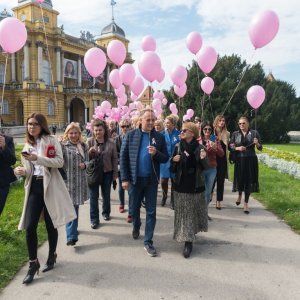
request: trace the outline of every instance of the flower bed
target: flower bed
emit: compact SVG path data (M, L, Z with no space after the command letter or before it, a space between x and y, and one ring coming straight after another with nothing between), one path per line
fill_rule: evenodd
M269 167L277 170L280 172L288 174L298 179L300 179L300 155L293 153L278 150L270 148L264 148L261 154L257 153L258 158L259 162L265 164Z

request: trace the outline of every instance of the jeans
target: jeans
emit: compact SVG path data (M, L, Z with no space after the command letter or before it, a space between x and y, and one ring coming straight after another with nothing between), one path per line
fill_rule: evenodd
M75 210L77 217L77 218L70 222L66 224L66 229L67 241L74 240L74 241L78 241L78 227L79 209L79 205L74 205Z
M120 177L120 173L118 179L119 188L118 186L118 193L119 197L120 205L125 206L125 191L122 187L122 182ZM128 204L128 215L132 216L132 206L131 204L132 200L131 202L130 197L129 195Z
M144 240L144 245L152 245L153 241L152 240L156 223L156 210L157 194L158 184L152 182L150 177L138 177L136 184L130 184L129 189L129 198L131 199L132 205L133 229L139 230L141 225L140 214L141 202L145 197L146 220Z
M99 195L99 186L101 186L101 192L103 201L102 204L102 215L105 216L110 216L111 209L110 198L111 186L113 178L113 171L109 171L111 172L105 172L103 176L103 180L101 184L94 187L89 187L90 197L90 218L91 224L98 224L100 223L99 218L99 205L98 201Z
M211 200L212 188L215 180L216 174L217 172L215 167L214 167L203 171L203 175L205 180L205 199L208 206Z
M0 187L0 217L1 215L5 205L9 190L10 185L5 185L7 186Z

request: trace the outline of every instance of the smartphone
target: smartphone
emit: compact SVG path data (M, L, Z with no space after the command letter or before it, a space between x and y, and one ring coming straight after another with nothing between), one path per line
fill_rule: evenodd
M216 142L216 136L213 134L211 134L210 137L210 141L215 142Z

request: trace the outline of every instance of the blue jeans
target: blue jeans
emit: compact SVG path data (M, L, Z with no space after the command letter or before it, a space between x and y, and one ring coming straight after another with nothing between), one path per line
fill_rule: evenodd
M144 240L144 245L152 245L153 241L152 240L156 223L156 210L157 194L158 184L152 182L150 177L138 177L136 184L130 184L129 189L129 198L131 199L132 205L133 228L139 230L141 225L140 214L141 202L145 197L146 213L146 220Z
M66 224L66 229L67 241L73 240L78 241L78 227L79 209L79 205L74 205L74 208L76 212L77 218L70 222Z
M4 208L8 194L10 185L9 187L9 185L5 185L7 186L0 187L0 216Z
M203 175L205 180L205 199L208 206L211 200L212 189L216 176L217 171L215 167L214 167L203 171Z
M120 205L125 206L125 192L123 188L122 187L122 182L120 177L120 173L119 175L118 180L119 187L118 188L118 193L119 197ZM128 206L128 215L132 216L132 207L131 202L133 201L130 201L130 197L129 195Z
M102 215L105 216L110 216L111 209L110 198L111 186L113 178L113 171L109 171L111 172L105 172L103 176L103 180L101 184L94 187L89 187L90 197L90 218L91 224L98 224L100 223L99 218L99 205L98 201L99 195L99 186L101 186L101 192L103 201L102 204Z

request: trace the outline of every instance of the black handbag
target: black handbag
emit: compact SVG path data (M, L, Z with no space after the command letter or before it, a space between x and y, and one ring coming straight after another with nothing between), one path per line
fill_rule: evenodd
M230 151L229 154L229 160L230 164L235 164L236 160L236 151Z
M97 186L102 183L103 179L104 171L103 172L104 166L103 159L102 155L98 155L96 156L90 160L86 168L86 170L87 182L89 187L93 187Z

